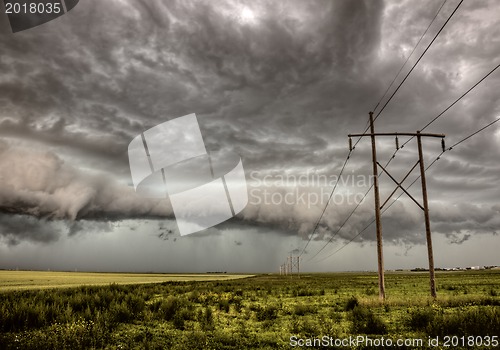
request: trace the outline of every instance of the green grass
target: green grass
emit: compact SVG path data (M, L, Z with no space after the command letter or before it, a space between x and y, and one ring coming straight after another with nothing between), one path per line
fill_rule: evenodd
M290 349L290 337L309 338L327 336L342 338L364 334L374 338L381 337L393 339L416 338L427 340L429 336L500 336L500 271L437 272L438 299L429 298L428 275L424 273L399 272L386 274L386 302L379 301L377 292L377 274L371 273L307 274L297 278L273 275L264 275L224 281L173 281L154 284L93 286L26 291L26 290L0 292L0 349L102 349Z

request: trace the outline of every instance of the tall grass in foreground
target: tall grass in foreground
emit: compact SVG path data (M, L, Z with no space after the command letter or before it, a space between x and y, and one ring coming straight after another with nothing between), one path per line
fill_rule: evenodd
M453 335L466 336L470 335L477 336L481 336L494 335L500 333L500 308L489 306L477 306L479 307L463 308L459 312L451 313L447 313L444 309L429 307L423 308L412 311L407 321L408 326L413 330L418 331L422 331L432 336L440 336Z
M387 274L388 296L387 302L380 302L372 290L376 285L376 274L326 274L308 275L295 279L267 275L247 279L218 282L171 282L149 285L121 285L0 293L0 349L140 349L144 348L155 349L284 349L289 348L289 336L308 337L346 337L359 334L389 337L420 337L450 335L500 335L500 299L497 292L500 288L500 274L492 272L472 274L443 274L439 276L445 288L441 286L437 301L427 297L427 276L422 274Z

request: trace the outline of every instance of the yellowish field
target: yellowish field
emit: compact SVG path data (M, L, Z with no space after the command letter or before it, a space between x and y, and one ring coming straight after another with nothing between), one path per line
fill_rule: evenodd
M114 283L119 284L133 284L156 283L171 281L202 281L229 280L248 277L252 275L211 274L150 274L128 273L102 273L80 272L63 272L41 271L8 271L4 270L0 272L0 292L11 290L43 289L48 288L75 287L85 285L106 285Z

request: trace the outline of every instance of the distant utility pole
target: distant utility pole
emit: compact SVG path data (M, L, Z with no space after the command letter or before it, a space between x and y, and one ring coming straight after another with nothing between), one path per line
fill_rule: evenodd
M441 134L422 133L418 131L415 133L401 133L397 132L391 133L375 133L374 128L373 112L370 112L370 134L348 134L350 140L349 144L352 152L352 144L351 137L361 137L370 136L372 144L372 157L374 181L375 210L378 264L379 298L383 300L385 296L384 266L383 259L383 246L381 216L381 210L399 188L413 200L424 212L430 276L430 290L432 298L436 298L436 290L434 266L432 240L430 226L427 191L424 162L421 137L434 137L441 138L443 151L445 147L444 141L445 135ZM376 136L395 136L396 140L396 148L399 149L399 145L398 136L409 136L417 138L419 159L416 163L405 176L402 181L398 182L377 160L376 145ZM420 164L420 175L422 187L422 196L423 206L405 189L402 184L416 167ZM378 166L383 170L397 186L381 206L380 203L378 177Z
M300 256L295 257L291 256L290 255L291 267L291 274L293 275L294 270L296 270L297 274L297 275L300 279Z
M297 276L301 277L300 276L300 256L295 257L293 256L288 256L286 260L286 263L280 266L280 275L290 275L291 278L296 270Z
M297 272L299 279L300 277L300 256L298 256L297 259Z
M282 269L282 274L286 276L287 274L288 276L288 257L286 261L281 267Z

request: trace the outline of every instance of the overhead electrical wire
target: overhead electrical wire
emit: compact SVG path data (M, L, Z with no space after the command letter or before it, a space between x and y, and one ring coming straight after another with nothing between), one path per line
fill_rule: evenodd
M444 0L438 9L436 13L431 21L419 39L401 67L389 85L380 99L375 106L372 111L375 112L378 107L387 94L390 89L394 84L398 76L399 76L403 69L406 65L420 43L428 31L429 29L436 19L441 10L444 6L447 1L448 0Z
M447 107L440 113L426 124L420 131L423 131L443 115L456 104L473 90L481 83L500 67L500 64L495 67L484 76L459 97L452 103ZM416 137L414 135L407 140L398 148L394 152L390 158L385 165L386 168L392 161L395 157L398 152L407 144ZM384 174L382 172L381 176Z
M448 23L461 5L464 0L461 0L458 4L445 22L441 27L432 40L416 61L400 83L385 103L380 111L375 115L374 121L377 120L380 115L390 102L395 95L399 90L416 67L423 57L427 52ZM446 0L439 9L432 21L429 27L438 15L444 5ZM362 136L360 136L354 144L353 150L361 140ZM363 135L365 135L369 128L369 126L364 129ZM378 102L376 106L377 108L382 99ZM402 69L406 63L400 68ZM427 28L426 30L426 31L430 28ZM411 52L413 53L415 49Z
M306 261L310 261L313 259L318 255L325 249L328 244L330 244L337 235L340 232L347 222L358 208L363 201L369 193L373 186L373 183L366 192L362 198L357 204L341 225L330 238L324 246L313 256Z
M430 48L440 34L451 19L463 2L465 0L461 0L445 22L425 49L409 71L401 82L394 91L389 98L375 117L374 120L376 120L380 115L394 96L399 90L409 76Z
M464 93L440 113L426 124L420 131L423 131L438 119L456 104L467 95L481 83L499 68L500 68L500 64L499 64L495 67L478 81ZM413 135L412 137L402 144L402 148L415 137Z
M299 255L300 256L302 256L312 239L312 238L316 232L327 208L330 201L338 185L340 177L341 177L346 166L350 158L350 156L352 152L352 150L350 150L345 160L337 178L337 180L330 194L326 204L323 209L321 214L316 222L312 232L306 244Z

